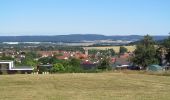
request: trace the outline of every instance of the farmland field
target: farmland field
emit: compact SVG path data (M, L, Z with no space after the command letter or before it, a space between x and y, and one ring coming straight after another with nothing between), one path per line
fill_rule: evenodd
M136 74L114 73L80 73L78 74L70 74L36 75L1 75L0 78L0 100L170 100L170 77L166 76L158 76L150 75Z
M111 49L116 50L114 51L118 53L120 48L120 46L102 46L100 47L86 47L84 48L91 49L95 49L102 50ZM136 49L136 46L123 46L128 49L128 51L132 52L133 51Z

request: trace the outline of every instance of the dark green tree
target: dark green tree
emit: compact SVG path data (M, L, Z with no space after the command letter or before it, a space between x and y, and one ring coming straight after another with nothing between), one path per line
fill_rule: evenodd
M80 67L80 60L75 58L71 58L70 63L69 64L76 67Z
M116 53L115 52L113 49L108 49L108 53L109 52L111 56L115 56Z
M162 50L165 50L166 54L165 52L165 58L168 63L170 63L170 36L168 38L163 41L162 46ZM170 35L170 33L168 34Z
M52 64L61 63L63 61L61 60L60 60L54 57L45 57L41 58L37 61L41 64Z
M100 64L98 65L98 69L103 70L111 70L110 59L109 57L105 57L100 60Z
M93 55L97 54L98 51L99 53L99 50L95 49L91 49L87 51L89 52L88 53Z
M17 64L20 66L21 65L25 66L29 66L36 67L38 63L38 62L35 60L37 56L36 53L32 52L28 52L27 54L26 52L25 58L21 60L21 64Z
M123 47L122 45L119 50L119 54L123 54L128 51L127 48Z
M42 58L41 58L37 61L41 64L50 64L50 57L44 57Z
M0 56L0 60L13 60L15 59L10 56L5 56L4 54L1 58Z
M145 38L137 45L136 46L136 50L134 51L134 55L131 60L133 63L133 64L141 66L144 70L145 69L148 68L146 67L152 64L158 64L159 60L158 62L157 53L157 51L155 47L155 42L152 38L151 36L147 35L143 37Z
M70 71L73 72L80 72L82 70L81 65L81 61L80 60L75 58L71 58L71 60L69 62L69 66L66 67L69 67Z
M34 59L38 57L38 54L35 52L28 52L24 55L28 58L33 58Z

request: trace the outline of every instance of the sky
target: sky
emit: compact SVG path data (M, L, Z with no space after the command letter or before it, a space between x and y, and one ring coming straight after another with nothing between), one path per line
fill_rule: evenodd
M143 35L147 34L156 35L167 35L170 31L170 0L0 0L0 36L17 35L54 35L77 34L92 34L113 35Z

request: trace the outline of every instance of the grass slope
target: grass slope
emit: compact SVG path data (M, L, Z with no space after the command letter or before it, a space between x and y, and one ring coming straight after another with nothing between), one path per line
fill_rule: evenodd
M114 73L92 73L84 74L86 73L81 73L79 74L67 74L45 75L4 75L0 76L0 100L170 100L170 95L169 97L170 89L170 77L164 76L144 75L140 74L136 74Z

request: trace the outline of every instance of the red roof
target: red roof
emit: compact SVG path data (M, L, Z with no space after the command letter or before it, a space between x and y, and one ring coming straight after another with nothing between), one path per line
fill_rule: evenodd
M38 51L38 55L39 54L43 57L55 56L53 55L60 52L58 52L58 51Z
M124 55L120 55L120 58L128 58L129 56L129 54L127 53L122 54Z
M81 63L83 64L93 64L91 61L87 60L86 60Z
M111 58L111 62L114 63L116 60L116 58Z

